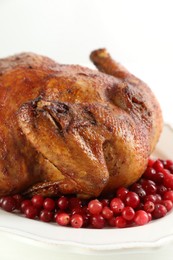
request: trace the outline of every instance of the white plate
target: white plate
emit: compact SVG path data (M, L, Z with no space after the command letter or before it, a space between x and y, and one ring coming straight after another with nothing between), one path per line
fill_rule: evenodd
M30 220L23 217L0 210L0 244L5 247L4 251L0 248L0 256L7 254L6 259L20 259L19 254L15 257L19 250L25 254L25 259L35 259L37 253L40 252L42 259L48 259L48 255L51 260L62 254L67 258L67 254L71 254L69 259L73 259L74 254L75 255L74 259L77 259L77 255L81 260L84 255L90 255L91 259L95 254L94 260L99 256L101 260L104 254L110 254L109 259L114 255L124 257L128 255L129 260L129 254L136 254L140 253L153 252L167 248L166 249L167 254L172 250L171 244L173 244L173 212L169 213L166 217L152 222L142 227L137 227L121 229L104 229L100 230L90 229L77 229L66 227L62 227L55 224L49 224L34 220ZM171 159L173 156L173 130L169 125L165 125L162 135L153 156L165 159L167 158ZM20 253L21 259L24 256ZM158 251L160 256L162 251ZM34 253L31 253L31 247ZM9 257L13 254L12 258Z

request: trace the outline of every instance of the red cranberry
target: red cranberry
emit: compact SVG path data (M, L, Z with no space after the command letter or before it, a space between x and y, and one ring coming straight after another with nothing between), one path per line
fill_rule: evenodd
M168 190L170 191L166 191L163 196L163 199L166 200L171 200L173 203L173 190Z
M113 198L110 203L110 207L112 211L116 214L117 214L121 213L124 207L124 204L120 198Z
M64 210L68 208L69 200L68 201L67 197L63 196L61 197L57 200L57 205L60 209Z
M173 206L173 202L170 200L162 200L161 203L163 205L166 207L168 213L171 209L172 211Z
M6 197L1 197L0 200L0 208L2 205L3 199Z
M169 170L170 167L173 166L173 161L171 160L163 160L162 162L164 166L164 168Z
M173 165L172 165L171 166L170 165L168 169L172 175L173 173Z
M142 186L140 183L136 182L132 184L130 188L130 192L131 191L135 192L135 190L141 188ZM127 191L126 195L128 193Z
M64 212L65 213L61 213L57 214L56 218L56 222L60 225L63 226L67 226L70 222L70 215Z
M163 171L162 169L162 171L164 175L163 185L168 188L169 188L173 189L173 174L171 174L169 170L164 169Z
M91 216L90 222L92 227L94 228L101 229L104 227L106 222L105 221L105 220L102 215L98 214L99 215L95 215Z
M154 175L153 181L157 184L162 184L164 179L164 174L161 172L156 172L155 177Z
M46 222L51 222L53 219L53 213L51 211L44 209L40 212L40 216L39 217L41 221Z
M125 198L129 190L128 189L124 187L119 187L121 188L118 188L116 192L116 196L123 201L124 201Z
M115 219L115 226L118 228L125 228L127 226L127 222L126 219L125 219L121 216L117 216Z
M134 219L135 224L139 226L147 224L149 222L149 218L147 213L143 210L140 210L136 211Z
M148 202L145 202L144 206L144 210L148 213L149 213L153 212L155 208L155 204L151 201L146 201Z
M164 167L163 168L163 164L159 159L157 160L156 160L152 166L157 172L162 172L162 171Z
M161 202L162 200L162 198L160 194L156 194L154 195L155 197L155 202L156 204Z
M16 200L12 197L8 196L10 197L4 197L1 203L1 207L6 211L11 212L15 210L16 206Z
M34 195L31 200L34 207L38 208L36 209L41 209L43 206L44 198L40 195Z
M153 181L149 180L145 180L144 182L143 180L142 187L145 191L147 195L152 194L156 194L157 189L155 183Z
M43 203L44 210L45 209L49 211L51 211L55 209L55 201L54 200L50 198L46 198Z
M114 227L116 227L116 217L115 216L111 217L109 220L108 218L108 222L109 226Z
M23 200L21 203L21 212L24 213L25 213L25 211L26 207L31 206L32 206L32 204L31 200Z
M82 214L83 222L83 223L82 227L86 227L85 228L89 226L90 222L90 215L86 214Z
M14 195L13 196L14 200L15 198L16 204L16 209L20 209L22 200L23 200L23 198L20 194L16 194Z
M91 214L95 215L101 213L102 209L102 205L100 201L96 199L92 200L88 203L88 209Z
M151 195L147 195L144 199L144 202L150 201L154 203L156 203L156 196L152 194Z
M125 205L127 206L131 206L129 207L135 208L139 205L140 201L139 196L134 192L129 191L126 196L125 201Z
M157 193L161 195L162 196L167 190L167 188L163 185L158 185L157 188Z
M161 204L155 204L155 208L153 212L152 213L153 218L156 219L164 217L167 213L167 210L165 206Z
M149 223L152 219L152 214L151 213L147 213L148 215L149 222L148 220Z
M124 208L122 212L122 216L125 220L129 220L128 221L133 219L135 215L135 212L133 208L128 206Z
M70 222L72 227L77 228L81 228L83 224L83 217L79 214L75 214L71 216L71 221Z
M99 202L101 202L103 207L108 206L109 206L109 199L103 199Z
M109 207L105 206L106 207L103 207L102 211L102 215L105 219L109 219L113 216L113 212Z
M78 206L77 208L73 208L71 211L71 215L78 214L82 215L83 213L84 215L84 211L82 207L79 208Z
M146 191L141 187L134 189L133 191L138 195L141 200L146 196Z
M81 207L82 205L82 203L80 199L76 197L73 197L69 199L69 205L68 206L71 211L73 208Z
M38 214L38 210L32 205L30 206L25 207L25 212L24 212L26 217L30 219L32 219L36 218Z
M154 168L148 167L145 171L143 175L143 178L149 179L153 180L153 179L156 174L156 170Z
M135 209L136 210L143 210L144 205L143 201L142 203L141 201Z
M149 158L148 161L148 167L152 167L155 161L153 159Z

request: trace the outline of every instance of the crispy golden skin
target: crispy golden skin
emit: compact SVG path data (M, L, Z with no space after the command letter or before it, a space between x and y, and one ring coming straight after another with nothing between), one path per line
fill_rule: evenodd
M152 92L147 86L112 59L104 48L91 53L91 59L101 72L74 65L61 65L45 57L30 53L25 53L0 60L0 187L0 196L23 192L28 195L39 194L46 196L54 196L62 194L76 194L82 197L95 197L103 193L110 192L123 185L128 186L137 180L146 168L148 158L158 141L162 127L162 117L160 107Z

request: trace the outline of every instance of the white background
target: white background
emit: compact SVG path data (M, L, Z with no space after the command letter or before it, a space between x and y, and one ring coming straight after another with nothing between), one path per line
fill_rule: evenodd
M0 0L0 57L3 57L24 51L31 51L48 56L62 63L67 63L84 64L90 66L89 57L90 52L94 49L102 47L106 47L115 59L116 59L124 65L136 75L148 83L155 93L161 104L165 121L173 123L172 110L172 94L173 84L172 80L173 68L173 1L169 0L144 0L146 1L138 0Z

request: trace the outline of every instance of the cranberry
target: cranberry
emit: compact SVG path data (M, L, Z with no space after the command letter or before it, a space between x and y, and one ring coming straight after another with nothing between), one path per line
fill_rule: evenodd
M130 188L130 191L134 191L134 193L137 188L137 190L142 187L142 185L140 183L136 182L132 184ZM126 192L126 194L127 194L127 193Z
M43 203L44 210L45 209L49 211L51 211L55 209L55 201L54 200L50 198L46 198Z
M71 211L71 215L78 214L82 215L84 212L83 208L81 207L79 208L78 206L77 208L73 208Z
M102 215L105 219L109 219L113 216L113 212L108 206L104 206L106 207L103 207L102 211Z
M167 213L167 210L165 206L161 204L155 204L155 208L153 212L152 213L153 218L156 219L164 217Z
M83 224L83 217L79 214L75 214L71 216L71 221L70 222L72 227L77 228L81 228Z
M172 175L173 173L173 165L172 165L171 166L170 165L168 169Z
M157 193L161 195L162 196L167 190L167 188L163 185L158 185L157 188Z
M151 201L146 201L148 202L145 202L144 206L144 210L148 213L149 213L153 212L155 208L155 204Z
M171 160L163 160L162 162L164 166L164 168L169 170L169 168L173 166L173 161Z
M155 183L153 181L149 180L145 180L144 182L143 180L142 187L145 191L147 195L152 194L156 194L157 189Z
M164 179L164 174L161 172L156 172L155 177L154 175L153 181L157 184L162 184Z
M171 174L169 170L164 169L162 172L163 172L164 176L163 184L165 187L173 189L173 174Z
M163 164L159 159L157 160L156 160L152 166L157 172L162 172L162 171L164 167L163 168Z
M1 207L6 211L11 212L15 210L16 206L16 201L13 197L7 196L9 197L4 197L1 203Z
M67 226L70 222L70 215L64 212L62 213L57 214L56 218L56 222L60 225L63 226Z
M81 227L88 227L90 223L90 216L87 214L82 214L83 222L83 226Z
M16 204L16 209L20 209L22 200L23 200L23 197L19 194L15 194L17 195L13 195L14 200L15 198Z
M123 202L129 190L128 189L124 187L119 187L121 188L118 188L116 192L116 196L122 200Z
M141 187L135 187L137 188L133 190L139 197L141 200L146 196L146 191Z
M109 206L109 199L103 199L99 202L101 202L103 207L108 206Z
M125 228L127 225L127 221L121 216L117 216L115 219L115 226L118 228Z
M122 216L125 220L129 220L128 221L133 219L135 215L135 212L133 208L128 206L124 208L122 212Z
M136 211L134 219L135 224L139 226L147 224L149 222L149 218L147 213L143 210L140 210Z
M91 225L93 228L102 229L105 225L106 221L105 223L105 220L102 215L98 214L99 215L95 215L91 216L91 220L90 221Z
M91 214L95 215L101 213L102 209L102 205L100 201L96 199L95 200L91 200L88 204L88 209Z
M76 197L73 197L69 199L69 205L68 206L70 210L74 208L81 207L82 205L82 203L80 199Z
M23 200L21 203L21 212L24 213L25 213L25 211L26 207L31 206L32 206L32 202L29 200Z
M155 161L153 159L149 158L148 161L148 167L152 167Z
M40 220L44 222L48 222L52 221L53 217L53 213L51 211L44 209L40 212L40 217L39 215Z
M156 170L154 168L148 167L144 173L143 176L143 178L149 179L153 180L153 179L156 174Z
M63 196L61 197L57 200L57 205L60 209L64 210L68 208L69 200L68 201L67 197Z
M144 202L150 201L154 203L156 203L156 196L152 194L151 195L147 195L144 199Z
M166 200L171 200L173 203L173 190L168 190L170 191L166 191L163 196L163 199Z
M154 195L155 197L155 202L156 204L161 202L162 200L162 198L160 194L156 194Z
M139 210L142 209L143 211L144 203L142 202L140 202L136 208L135 209L135 210Z
M40 195L34 195L31 200L34 207L38 208L36 209L41 209L43 206L44 198Z
M127 206L131 206L129 207L135 208L139 205L140 201L139 197L135 192L129 191L126 196L125 201L125 205Z
M25 208L25 212L24 212L26 217L30 219L32 219L36 218L38 214L38 210L32 205L30 206L26 206Z
M116 227L116 217L115 216L111 217L109 220L108 218L108 222L109 226L114 227Z
M2 204L4 197L1 197L0 200L0 206L1 208Z
M162 200L161 203L163 205L166 207L168 213L171 209L172 211L173 206L173 202L170 200Z
M147 213L148 215L148 220L149 218L148 222L150 222L152 219L152 214L151 213Z
M116 214L117 214L121 213L124 207L124 204L120 198L113 198L110 203L110 207L112 211Z

